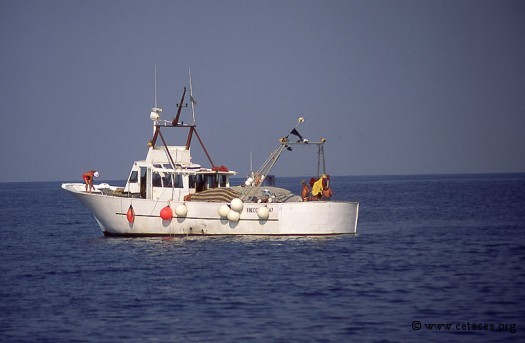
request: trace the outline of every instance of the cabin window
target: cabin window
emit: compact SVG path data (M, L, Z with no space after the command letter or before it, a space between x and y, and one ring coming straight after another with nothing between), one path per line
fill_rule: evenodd
M199 174L195 176L195 188L196 192L200 192L204 190L205 190L205 182L204 175Z
M219 175L220 185L220 187L226 187L227 185L227 176L225 175Z
M129 183L137 183L138 181L138 171L132 171L129 179Z
M155 187L162 187L162 183L161 181L162 179L159 173L157 172L153 172L152 175L152 186Z
M170 174L165 174L162 178L163 183L164 187L172 188L171 187L173 186L172 181L172 175Z
M195 188L196 176L194 175L189 175L188 181L189 179L189 183L188 187L191 188Z
M140 167L140 190L141 198L146 198L146 184L147 168L143 167Z
M217 188L217 180L216 175L206 175L206 189Z
M183 182L182 175L178 174L174 174L174 175L167 173L168 174L161 173L163 187L170 188L183 188Z
M174 187L177 188L183 188L183 180L182 175L178 174L175 174L173 175L174 179Z

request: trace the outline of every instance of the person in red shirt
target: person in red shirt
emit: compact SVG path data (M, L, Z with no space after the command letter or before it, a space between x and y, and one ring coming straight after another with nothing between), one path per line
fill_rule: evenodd
M85 183L85 188L87 193L88 191L88 185L89 187L89 193L91 193L93 188L93 178L95 177L99 177L99 175L98 171L94 170L92 170L84 173L82 176Z

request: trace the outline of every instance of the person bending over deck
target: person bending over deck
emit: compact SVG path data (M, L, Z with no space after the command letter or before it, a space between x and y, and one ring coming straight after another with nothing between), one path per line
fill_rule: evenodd
M99 175L98 171L94 170L90 170L92 171L85 172L82 177L85 183L85 187L86 191L87 192L91 193L93 189L93 178L95 177L99 177ZM88 188L89 186L89 190L88 192Z
M312 196L313 194L315 200L330 200L330 199L333 194L332 190L329 184L329 176L325 174L322 174L321 178L320 178L316 181L314 183L312 187Z

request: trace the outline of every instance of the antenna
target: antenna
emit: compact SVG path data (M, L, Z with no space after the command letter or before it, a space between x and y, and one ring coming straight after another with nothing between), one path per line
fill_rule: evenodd
M250 151L250 176L253 176L253 164L252 155L252 151Z
M154 75L154 100L155 104L154 108L152 108L150 115L150 119L154 121L154 133L155 131L155 126L158 122L160 118L160 114L162 111L162 109L157 107L157 67L155 64Z
M154 102L155 106L153 107L157 108L157 67L155 64L154 71Z

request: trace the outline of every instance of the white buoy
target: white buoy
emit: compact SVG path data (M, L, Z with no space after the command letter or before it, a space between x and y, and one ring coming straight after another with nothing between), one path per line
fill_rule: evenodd
M257 209L257 214L259 218L259 219L263 220L267 220L269 217L269 209L265 206Z
M231 208L232 210L240 213L243 209L243 204L242 200L238 198L233 198L231 202Z
M232 222L236 222L239 221L240 217L240 214L238 212L231 210L230 210L227 216L227 219Z
M230 209L228 205L224 204L220 206L218 210L218 214L219 214L221 218L227 218L228 214L230 211Z
M187 214L188 213L188 209L186 205L182 204L180 204L175 208L175 212L178 218L179 217L185 217Z

